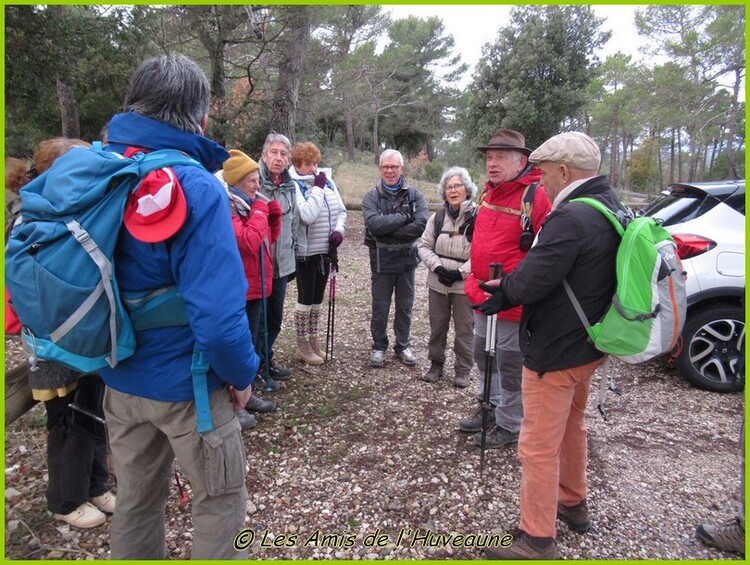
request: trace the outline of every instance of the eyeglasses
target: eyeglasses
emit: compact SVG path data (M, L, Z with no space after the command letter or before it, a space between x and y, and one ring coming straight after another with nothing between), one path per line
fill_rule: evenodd
M463 188L465 188L464 184L460 183L456 183L458 184L454 184L445 186L445 190L448 191L452 191L456 190L457 191Z
M380 169L385 170L397 170L401 168L401 165L382 165L381 164Z

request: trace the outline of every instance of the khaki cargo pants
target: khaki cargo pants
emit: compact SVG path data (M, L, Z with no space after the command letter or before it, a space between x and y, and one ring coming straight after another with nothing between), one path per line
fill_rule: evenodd
M214 431L202 436L197 433L194 402L162 402L122 393L108 388L104 400L105 412L117 483L117 501L111 529L111 559L163 559L167 558L165 540L165 504L179 504L176 498L168 498L174 457L191 486L193 534L192 559L247 559L246 551L235 551L232 540L245 526L247 494L245 484L246 462L240 427L234 414L227 389L223 387L209 395Z

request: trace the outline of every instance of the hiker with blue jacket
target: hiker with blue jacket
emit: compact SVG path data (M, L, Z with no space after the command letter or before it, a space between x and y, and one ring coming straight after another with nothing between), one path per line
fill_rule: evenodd
M530 154L529 160L538 164L542 172L542 182L553 204L532 248L513 272L498 281L480 285L489 299L475 306L487 316L523 304L519 338L523 359L522 384L523 416L518 443L518 453L522 466L520 497L520 525L509 548L485 548L486 557L493 559L557 559L556 519L563 521L574 531L583 532L590 528L587 500L587 439L585 412L593 373L603 361L604 354L594 347L563 285L567 281L589 321L594 323L607 311L616 289L616 256L621 237L602 213L585 203L571 201L582 196L596 199L612 211L624 210L605 176L597 176L600 164L600 149L589 136L579 132L568 132L552 137Z
M174 459L192 487L192 559L246 559L246 553L234 550L233 539L245 526L247 492L245 487L246 461L240 426L233 407L245 407L259 365L245 313L246 283L224 189L213 175L230 156L223 147L203 135L208 120L210 85L205 73L188 57L165 55L144 60L131 78L122 113L113 116L108 127L108 150L128 155L141 150L179 149L206 167L179 165L149 173L126 205L125 227L120 233L115 254L116 278L123 293L177 287L188 323L137 331L137 348L132 357L100 372L108 387L104 404L118 491L111 533L111 559L166 559L165 514ZM203 353L209 364L205 387L194 385L192 371L201 372L192 362L194 351ZM197 432L198 413L204 401L210 406L211 432ZM180 304L173 300L170 312L177 315ZM165 176L162 183L149 182Z
M404 177L404 161L400 151L387 149L380 154L379 161L380 179L376 186L365 194L362 205L362 211L366 228L365 243L369 249L371 272L372 314L370 327L373 341L369 364L374 367L383 367L389 343L387 330L391 300L395 294L394 330L396 341L394 348L396 357L406 366L416 366L417 360L410 347L410 327L415 290L414 285L415 270L419 262L417 250L417 243L426 225L429 213L425 198L421 192L407 183Z
M322 156L317 146L310 142L302 142L292 149L292 166L289 171L297 186L297 203L300 215L300 221L297 234L297 303L295 307L295 326L297 342L295 358L307 364L318 365L327 360L326 354L321 348L318 338L322 304L331 267L332 255L343 241L346 230L346 208L335 184L318 166Z
M261 374L266 380L266 390L274 390L279 386L277 381L285 381L292 377L291 369L275 364L273 360L275 342L281 330L283 319L283 312L288 282L294 279L296 272L297 233L299 221L299 213L296 197L297 186L289 172L291 152L291 143L285 135L277 133L269 133L263 146L260 164L261 187L258 192L267 198L278 202L282 209L281 230L278 240L272 245L273 267L273 282L271 295L267 299L267 320L262 320L260 334L256 338L256 349L261 357L262 363ZM267 335L268 352L265 351L264 334Z

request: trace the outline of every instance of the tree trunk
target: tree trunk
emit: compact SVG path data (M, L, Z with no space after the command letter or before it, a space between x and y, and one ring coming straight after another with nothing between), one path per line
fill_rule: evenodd
M610 148L611 146L610 167L610 184L616 187L619 183L618 175L617 171L618 171L619 152L618 131L617 125L615 122L611 135Z
M56 82L58 101L61 114L61 133L63 137L74 138L80 138L80 127L77 103L74 92L60 77L57 77Z
M738 95L744 77L742 69L735 69L735 79L733 87L733 96L728 123L728 127L726 143L726 151L729 168L731 173L735 178L739 177L734 156L734 141L739 111Z
M270 130L286 135L293 141L295 135L296 115L302 71L305 64L310 40L310 6L295 6L289 12L289 29L284 35L284 41L281 47L281 57L277 85L272 103L272 113L270 123Z
M375 155L375 163L378 164L379 162L379 134L378 130L379 124L379 111L375 110L373 117L372 143L372 150Z
M348 95L345 90L342 93L342 106L344 109L344 115L346 131L347 155L349 162L354 162L355 156L355 141L353 121L353 111L350 104Z
M673 184L675 181L675 130L673 127L670 132L670 153L669 176L669 185Z

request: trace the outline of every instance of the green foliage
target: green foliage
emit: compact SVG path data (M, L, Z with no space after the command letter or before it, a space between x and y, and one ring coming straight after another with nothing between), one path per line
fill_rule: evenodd
M130 74L143 57L150 52L149 44L141 34L139 25L148 19L150 11L140 7L129 9L122 7L72 6L10 6L6 7L5 77L7 86L6 91L6 151L10 154L28 154L36 143L43 139L61 135L61 115L56 91L58 79L73 89L76 98L80 120L80 136L86 139L97 139L108 118L120 108Z
M631 189L636 191L656 194L658 191L660 183L660 176L657 163L657 156L659 149L659 141L655 138L647 138L632 155L628 163L628 172Z
M524 132L529 147L535 147L559 131L564 121L576 115L585 102L585 88L594 75L597 61L593 54L609 37L609 32L600 31L602 20L595 16L590 6L561 6L526 6L513 8L510 26L500 29L495 43L486 46L473 83L466 113L462 117L466 135L473 140L487 140L496 127L505 127Z
M440 181L444 168L440 163L434 161L425 165L424 170L424 176L425 180L436 183Z

